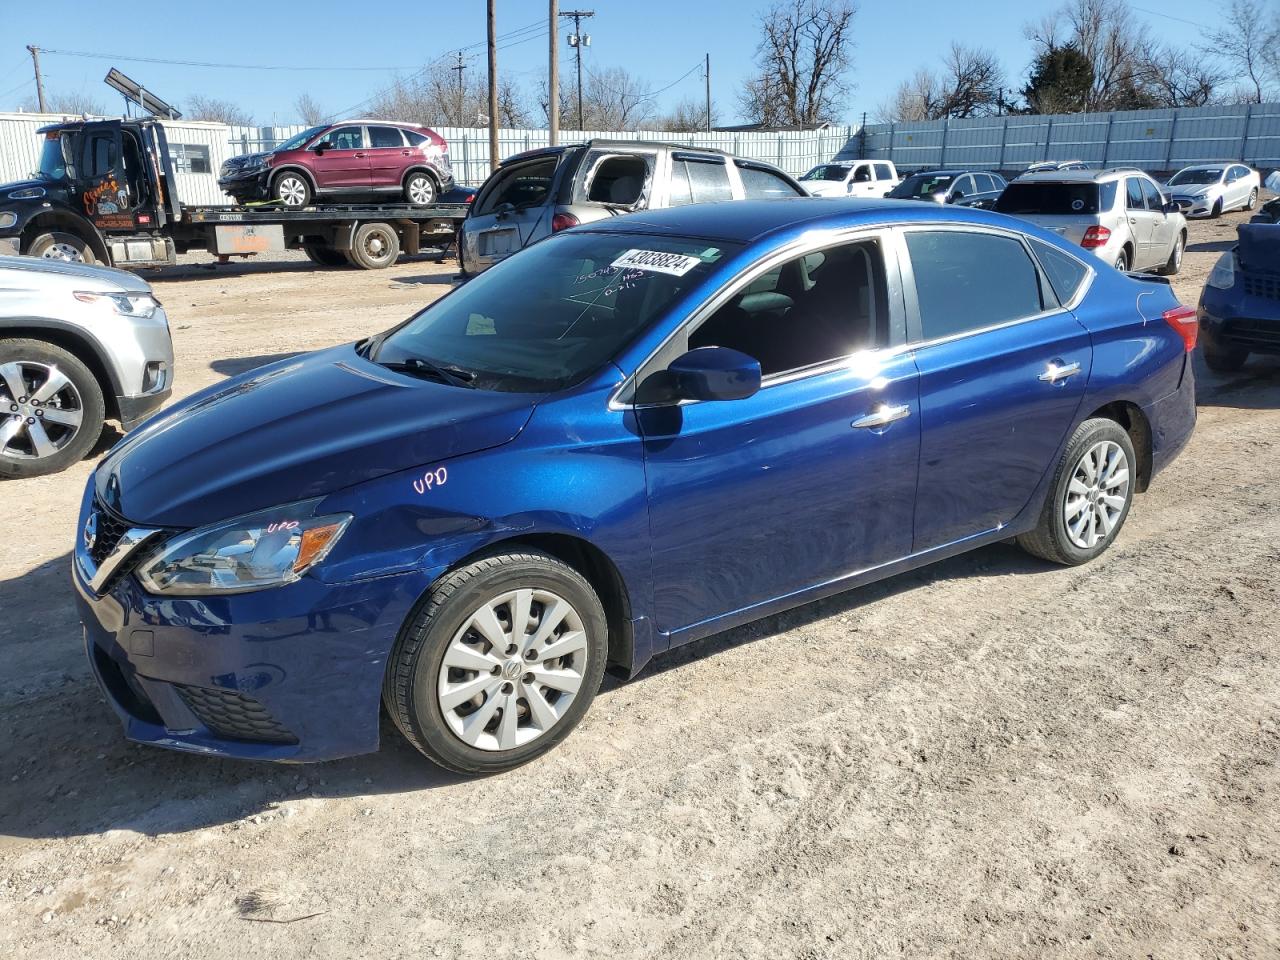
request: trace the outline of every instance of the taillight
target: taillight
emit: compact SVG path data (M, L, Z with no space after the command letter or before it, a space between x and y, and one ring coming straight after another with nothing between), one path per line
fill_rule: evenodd
M1087 249L1092 249L1104 246L1110 238L1111 234L1111 230L1104 226L1098 226L1094 225L1087 228L1081 241L1081 246Z
M557 232L579 225L580 221L576 216L568 213L558 213L554 215L552 222L552 231Z
M1162 316L1179 335L1183 339L1185 351L1190 352L1195 348L1199 327L1196 309L1187 306L1181 305L1175 308L1163 312Z

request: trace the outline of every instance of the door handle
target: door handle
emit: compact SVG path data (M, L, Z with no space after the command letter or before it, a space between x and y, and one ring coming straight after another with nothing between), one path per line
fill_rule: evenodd
M367 155L366 154L362 152L357 152L353 155L357 158L363 158Z
M1055 383L1081 372L1081 366L1079 362L1073 362L1065 364L1060 364L1056 362L1050 362L1044 373L1040 374L1038 379L1045 382Z
M410 150L404 149L406 150L402 150L402 156L410 156L411 154Z
M874 411L852 421L851 428L872 429L884 427L894 422L910 416L910 406L905 404L896 406L884 404Z

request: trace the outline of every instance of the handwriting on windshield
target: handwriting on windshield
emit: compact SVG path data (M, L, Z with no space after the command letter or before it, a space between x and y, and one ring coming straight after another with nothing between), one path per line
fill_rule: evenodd
M446 484L448 479L448 473L446 468L442 466L433 470L428 470L421 478L413 480L413 488L417 494L422 495L428 491Z

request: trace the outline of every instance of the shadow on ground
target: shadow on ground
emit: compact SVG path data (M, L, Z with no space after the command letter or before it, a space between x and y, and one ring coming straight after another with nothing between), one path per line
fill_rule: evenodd
M202 757L129 744L88 671L69 579L69 554L16 578L0 582L0 608L17 613L0 626L0 659L7 663L33 661L32 644L38 644L39 676L14 678L0 686L0 712L4 717L7 746L0 760L0 782L8 796L0 808L0 835L40 838L95 834L122 828L150 835L193 830L231 822L268 809L284 800L308 797L335 798L424 790L464 782L464 778L440 770L418 755L383 717L382 748L378 753L334 762L296 767ZM695 660L867 605L930 582L958 577L1037 573L1050 568L1009 545L996 545L873 585L848 592L690 644L654 661L631 685L683 667ZM604 691L622 686L622 681L609 678Z

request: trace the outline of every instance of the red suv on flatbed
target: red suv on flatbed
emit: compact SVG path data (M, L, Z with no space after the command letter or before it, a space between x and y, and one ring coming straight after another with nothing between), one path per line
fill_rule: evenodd
M218 185L239 204L252 200L274 200L289 208L307 207L317 198L348 201L392 200L421 205L431 204L454 184L447 142L434 131L424 126L379 120L353 120L309 128L269 152L234 157L222 164Z

